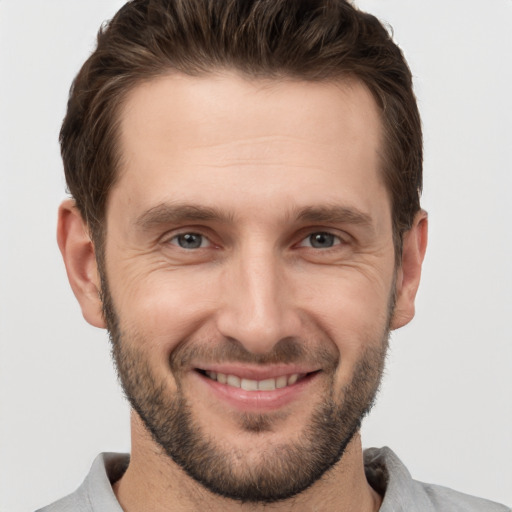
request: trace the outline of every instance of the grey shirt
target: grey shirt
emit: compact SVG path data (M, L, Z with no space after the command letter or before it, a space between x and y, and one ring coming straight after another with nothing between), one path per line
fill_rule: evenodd
M366 477L371 486L384 497L380 512L512 512L510 508L490 501L463 494L441 486L426 484L413 480L405 466L391 450L385 447L381 449L373 448L364 451ZM112 489L112 484L120 478L126 469L129 461L129 456L124 454L103 453L96 458L88 475L82 485L72 494L37 512L123 512Z

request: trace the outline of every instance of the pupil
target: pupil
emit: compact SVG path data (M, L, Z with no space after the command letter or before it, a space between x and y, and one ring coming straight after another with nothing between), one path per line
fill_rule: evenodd
M200 248L202 241L201 235L195 234L191 234L186 234L178 236L178 243L182 248L191 249Z
M310 240L312 247L317 248L328 248L334 246L334 235L327 233L317 233L310 236Z

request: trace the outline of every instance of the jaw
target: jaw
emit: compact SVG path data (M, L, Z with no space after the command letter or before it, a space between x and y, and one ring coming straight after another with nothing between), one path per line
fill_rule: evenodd
M212 501L220 500L218 509L229 510L224 504L239 504L239 500L254 502L254 510L258 510L258 504L285 500L299 493L300 500L322 487L332 473L342 479L353 478L353 468L363 464L350 454L362 418L372 402L381 374L386 345L382 339L379 345L341 360L334 372L313 371L289 386L271 391L251 391L224 384L198 371L204 364L185 364L175 373L170 366L160 363L159 369L139 366L142 356L128 358L137 368L125 368L119 373L135 374L146 383L146 393L141 393L140 385L133 388L139 401L136 408L141 414L134 429L134 464L145 458L143 481L158 468L157 482L181 482L180 486L191 490L189 497L200 494L209 496ZM239 377L253 377L257 382L273 377L276 383L282 369L250 371L246 369ZM281 398L270 398L270 407L263 407L261 398L272 393ZM154 468L148 468L149 459L155 464ZM207 367L203 372L215 370ZM361 468L359 476L365 477ZM198 506L191 504L188 510Z
M259 503L244 503L213 493L188 475L182 468L166 455L152 437L137 413L132 410L131 415L132 448L129 467L122 479L113 486L116 495L121 504L125 503L135 504L134 510L167 510L168 503L175 503L177 512L184 512L190 510L200 510L210 507L214 510L222 510L226 512L238 512L242 510L249 512L261 512L271 510L289 512L299 509L304 511L327 510L378 510L382 499L367 483L364 471L361 440L359 430L355 433L348 444L340 461L312 485L291 500L281 501L273 504ZM341 498L348 501L349 506L344 509ZM364 507L365 502L374 506ZM350 507L350 499L354 500Z

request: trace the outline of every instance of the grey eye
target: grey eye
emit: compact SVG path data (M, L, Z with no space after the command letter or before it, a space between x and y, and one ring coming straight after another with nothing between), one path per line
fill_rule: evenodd
M202 235L195 233L186 233L175 236L170 242L184 249L197 249L203 247L207 245L207 241Z
M314 233L307 238L311 247L320 249L324 248L328 248L332 247L338 243L339 243L339 239L334 235L329 233L323 232L317 232L319 233Z

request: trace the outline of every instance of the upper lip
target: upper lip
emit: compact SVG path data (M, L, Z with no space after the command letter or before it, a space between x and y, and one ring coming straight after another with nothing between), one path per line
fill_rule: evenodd
M307 374L318 370L320 368L300 365L289 365L285 364L266 366L258 366L235 363L223 363L215 364L211 364L199 365L195 366L196 370L220 373L227 375L233 375L238 377L257 381L296 374Z

